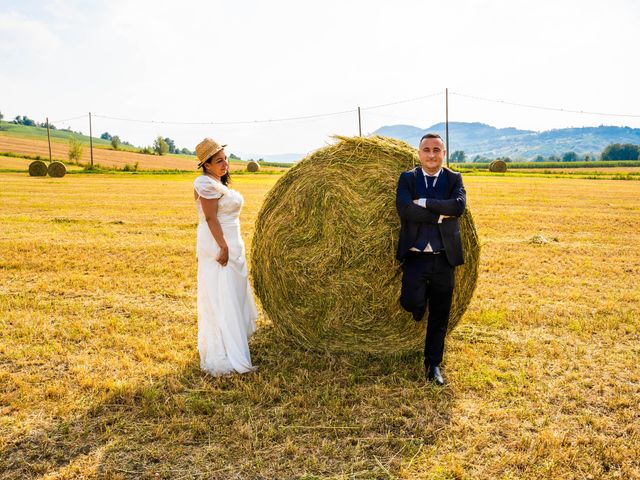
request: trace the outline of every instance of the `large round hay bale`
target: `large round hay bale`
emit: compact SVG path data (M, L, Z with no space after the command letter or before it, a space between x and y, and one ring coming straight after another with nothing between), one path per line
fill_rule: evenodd
M498 159L497 160L493 160L489 165L489 170L490 172L499 173L503 173L507 171L507 165L505 161Z
M32 176L46 176L47 174L47 166L43 161L37 160L32 162L31 162L29 166L29 175Z
M47 171L48 175L52 177L60 178L66 176L66 167L63 163L58 161L54 161L49 164Z
M258 172L260 169L260 165L255 161L252 160L247 163L247 171L250 172Z
M378 136L367 138L339 138L337 143L314 152L290 169L269 192L258 216L252 250L253 285L265 311L277 330L306 348L339 352L394 352L423 348L426 322L417 322L400 307L401 269L395 258L400 222L395 209L396 184L400 173L418 164L416 151L404 142ZM461 218L461 231L465 252L465 265L456 268L456 284L449 328L455 327L469 304L476 285L480 247L471 214L467 211Z

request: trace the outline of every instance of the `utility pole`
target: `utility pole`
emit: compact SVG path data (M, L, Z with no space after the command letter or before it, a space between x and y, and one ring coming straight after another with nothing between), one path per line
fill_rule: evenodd
M359 132L359 136L362 137L361 120L361 109L358 105L358 118Z
M47 134L48 138L48 145L49 157L49 161L52 162L51 144L50 137L50 130L48 117L46 117Z
M92 135L92 127L91 112L89 112L89 116L90 136L90 165L92 170L93 168L94 163L93 158L93 154Z
M449 166L449 128L448 105L448 88L446 88L445 91L445 100L446 106L445 104L446 113L445 111L446 117L445 125L446 147L446 159L447 169Z

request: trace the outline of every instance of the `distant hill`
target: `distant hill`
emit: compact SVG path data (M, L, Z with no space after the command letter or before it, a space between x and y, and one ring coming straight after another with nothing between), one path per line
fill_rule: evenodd
M514 128L498 128L481 123L449 122L449 141L450 151L463 150L469 158L475 155L483 155L491 158L508 156L514 159L518 158L531 159L538 155L548 156L553 154L560 155L565 152L573 151L579 154L600 154L607 145L614 143L625 143L640 144L640 129L625 127L606 126L557 129L539 132ZM445 139L445 123L439 123L425 129L407 125L394 125L382 127L372 133L402 140L416 147L422 135L429 132L439 133Z

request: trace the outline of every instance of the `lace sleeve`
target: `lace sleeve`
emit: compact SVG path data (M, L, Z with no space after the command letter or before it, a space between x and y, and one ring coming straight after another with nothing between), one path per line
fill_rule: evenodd
M223 196L224 192L221 187L224 187L213 180L205 176L198 176L194 182L194 188L199 198L210 199L218 199Z

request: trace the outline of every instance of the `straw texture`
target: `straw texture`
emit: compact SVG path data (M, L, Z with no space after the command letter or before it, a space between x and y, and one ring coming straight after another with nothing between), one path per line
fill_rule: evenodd
M66 167L63 163L58 161L55 161L50 163L47 169L48 176L59 178L66 176Z
M289 170L268 194L257 219L252 251L253 284L264 310L279 332L306 348L336 352L394 352L423 348L426 322L417 323L399 305L401 273L395 254L400 223L395 208L395 193L399 174L417 164L416 151L404 142L376 136L367 138L336 137L337 143L314 152ZM456 284L450 322L450 331L459 322L472 297L478 273L479 243L471 214L467 211L460 220L466 263L456 269Z
M489 171L492 172L499 173L503 173L507 171L507 165L505 161L498 159L497 160L493 160L489 165Z
M29 175L32 176L46 176L47 174L47 168L46 164L42 161L38 160L31 162L29 166Z
M247 171L250 172L258 172L260 169L260 165L256 162L252 160L247 163Z

